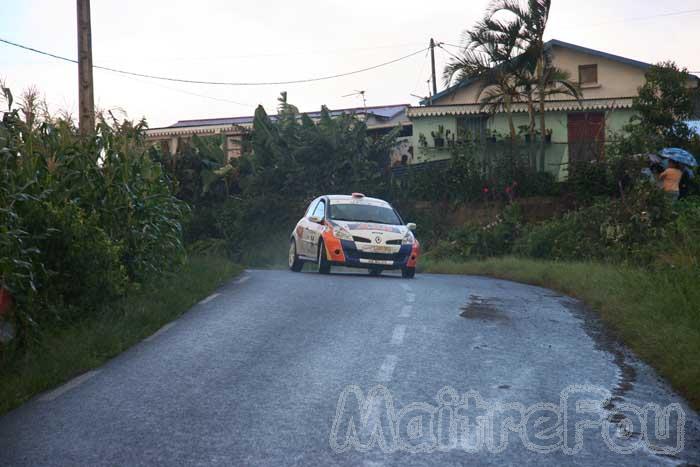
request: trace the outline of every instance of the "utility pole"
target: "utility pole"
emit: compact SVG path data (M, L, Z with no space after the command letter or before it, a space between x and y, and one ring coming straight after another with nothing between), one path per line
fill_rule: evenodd
M433 93L431 94L436 95L437 93L436 74L435 65L435 52L434 54L435 47L435 43L432 37L430 40L431 66L432 66L432 84L433 90L432 88Z
M79 130L82 135L87 135L92 133L95 128L93 71L91 29L90 0L77 0L77 15L79 84Z

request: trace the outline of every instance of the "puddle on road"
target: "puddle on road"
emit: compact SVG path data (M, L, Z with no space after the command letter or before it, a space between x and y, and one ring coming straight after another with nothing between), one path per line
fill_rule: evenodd
M495 305L498 300L488 299L473 295L471 295L469 304L461 308L462 312L460 316L467 319L476 319L486 321L501 321L499 322L509 321L509 316L505 313L499 310Z

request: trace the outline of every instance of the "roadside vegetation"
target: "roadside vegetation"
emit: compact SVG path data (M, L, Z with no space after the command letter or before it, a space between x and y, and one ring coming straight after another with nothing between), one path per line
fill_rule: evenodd
M700 155L700 139L684 122L691 119L699 91L688 87L689 74L668 61L650 68L634 104L635 115L622 134L612 136L613 143L606 146L605 156L568 164L568 181L558 185L560 202L565 208L563 214L538 222L529 222L525 219L519 202L523 195L506 181L505 186L491 185L488 193L498 214L488 222L469 221L460 226L449 228L428 224L427 240L422 271L440 273L486 275L544 286L581 299L601 316L627 345L671 382L696 408L700 407L700 239L700 193L697 170L684 188L682 200L671 203L652 178L642 172L650 163L647 153L655 153L666 147L678 147ZM541 16L548 1L532 0L529 12L515 9L511 1L498 4L477 27L480 35L490 40L490 48L502 50L516 41L526 54L534 42L520 38L535 37L539 23L532 18ZM467 46L463 69L456 60L446 72L470 75L469 61L481 46L472 38ZM537 69L545 63L536 47L532 56ZM504 19L493 22L494 15L509 11L510 24ZM494 27L490 34L482 30ZM431 229L441 235L430 235Z
M489 135L489 145L469 133L443 135L452 158L440 164L406 168L397 176L390 167L390 154L401 129L371 134L364 121L351 114L333 115L325 106L316 122L298 110L282 92L276 117L257 107L252 132L244 142L243 157L228 160L223 137L213 136L180 141L176 153L144 144L145 122L120 121L110 113L99 115L94 135L81 138L70 117L49 115L31 89L16 104L9 89L1 87L7 105L0 126L0 336L5 341L9 323L14 339L0 347L0 412L117 354L181 313L240 269L235 264L257 267L285 266L289 234L310 201L321 194L359 192L386 199L398 207L405 219L417 223L427 271L486 274L549 286L583 299L603 316L629 345L670 380L697 406L700 402L698 287L700 280L700 175L689 180L681 201L673 205L640 170L649 164L644 154L674 145L700 155L700 139L686 125L700 97L687 87L689 74L670 62L651 67L634 103L635 116L622 134L608 136L604 151L597 145L590 160L568 163L568 179L562 183L543 169L546 138L544 100L553 96L579 96L580 90L567 74L553 67L543 41L551 0L530 0L527 7L510 1L494 2L485 19L465 35L464 51L445 69L445 80L483 78L482 109L511 115L513 103L527 103L529 123L517 133L511 122L508 136ZM469 203L490 212L489 219L469 218L462 224L450 222L451 214ZM556 200L556 210L534 217L524 214L524 200Z
M186 256L181 236L181 221L187 212L188 206L173 195L169 180L147 154L143 142L144 123L121 122L109 114L100 116L94 136L81 137L70 119L51 116L44 110L36 92L31 90L24 94L18 106L14 105L10 91L4 87L8 108L0 125L0 285L11 294L15 303L9 318L16 327L17 341L29 345L47 329L72 323L88 317L95 309L121 296L128 288L153 278L185 262Z
M216 258L193 249L189 255L181 230L191 211L187 203L175 196L173 181L149 152L144 140L145 122L120 121L110 113L100 115L93 135L80 136L70 117L49 115L35 90L29 90L16 103L9 88L1 86L6 109L0 122L0 414L41 391L101 364L176 317L240 270L227 257Z
M388 165L389 151L395 142L398 129L378 138L368 138L366 124L352 114L331 117L327 108L323 107L319 121L315 122L287 101L286 93L281 94L276 118L271 119L263 107L256 109L252 134L246 144L246 156L227 162L222 150L223 140L219 137L197 138L183 144L175 155L156 151L155 157L176 181L176 193L194 209L184 228L185 240L201 251L213 250L223 252L235 260L258 267L285 264L289 234L311 200L323 193L345 193L361 191L384 197L390 193L390 176L384 169Z
M96 368L142 340L181 315L241 271L241 267L222 257L206 256L192 256L185 264L137 288L132 288L122 297L94 309L89 317L69 325L55 327L45 330L29 349L8 349L0 354L0 415L18 406L35 395L48 390L82 373Z

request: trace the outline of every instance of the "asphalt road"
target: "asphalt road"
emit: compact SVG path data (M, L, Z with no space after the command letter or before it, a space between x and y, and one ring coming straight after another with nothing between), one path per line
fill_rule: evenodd
M0 419L0 466L77 465L103 466L177 465L589 465L602 466L679 465L700 463L700 419L656 374L603 332L596 319L573 300L544 289L484 278L419 274L415 280L352 274L322 275L281 271L250 271L147 340L98 369L38 397ZM667 433L655 431L655 410Z

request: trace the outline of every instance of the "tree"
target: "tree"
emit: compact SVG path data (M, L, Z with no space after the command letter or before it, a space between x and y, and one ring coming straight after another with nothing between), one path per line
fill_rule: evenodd
M455 57L446 65L443 75L445 81L448 86L455 78L459 81L474 79L479 79L479 91L476 100L481 100L482 108L488 108L491 114L503 109L507 116L511 140L515 142L516 132L513 120L513 105L520 100L519 82L517 71L520 63L517 57L520 53L519 42L520 38L518 32L522 25L516 22L506 23L490 18L485 18L477 24L475 28L465 32L465 48L461 57Z
M543 40L551 6L551 0L530 0L525 8L516 0L498 0L489 9L485 18L473 30L465 32L465 50L462 56L448 63L444 74L447 85L455 76L458 80L479 78L483 81L479 96L487 89L486 98L481 102L493 111L503 108L508 114L512 140L516 132L512 123L512 103L526 101L529 117L529 133L533 141L535 136L535 102L539 102L540 130L542 135L546 134L545 104L547 99L556 95L568 95L578 99L581 95L578 84L571 81L569 73L553 66L550 52ZM504 12L508 17L502 18Z
M694 109L694 100L698 94L697 88L693 89L689 86L691 78L686 68L681 69L672 61L660 63L651 67L647 72L645 84L639 88L639 93L633 102L633 108L635 115L624 129L628 132L627 145L627 150L635 152L656 151L665 147L679 147L692 150L698 144L697 137L685 122L691 119Z
M528 0L526 9L518 0L497 0L490 9L489 15L492 19L500 13L510 13L514 18L511 22L520 26L518 33L518 45L522 48L523 52L520 58L520 66L522 67L521 78L527 84L522 87L532 95L536 89L536 98L539 104L540 130L543 136L546 132L545 105L547 98L557 95L568 95L579 99L581 95L579 86L570 79L570 73L553 66L551 54L544 41L544 36L551 9L551 0ZM530 133L534 134L534 115L530 109Z
M490 9L489 16L492 18L502 12L511 13L514 17L513 23L522 26L517 33L519 42L523 50L522 65L533 77L537 87L540 112L540 130L544 136L546 130L545 113L546 85L546 69L551 62L548 57L544 41L544 35L551 8L551 0L529 0L525 9L518 0L497 0Z

